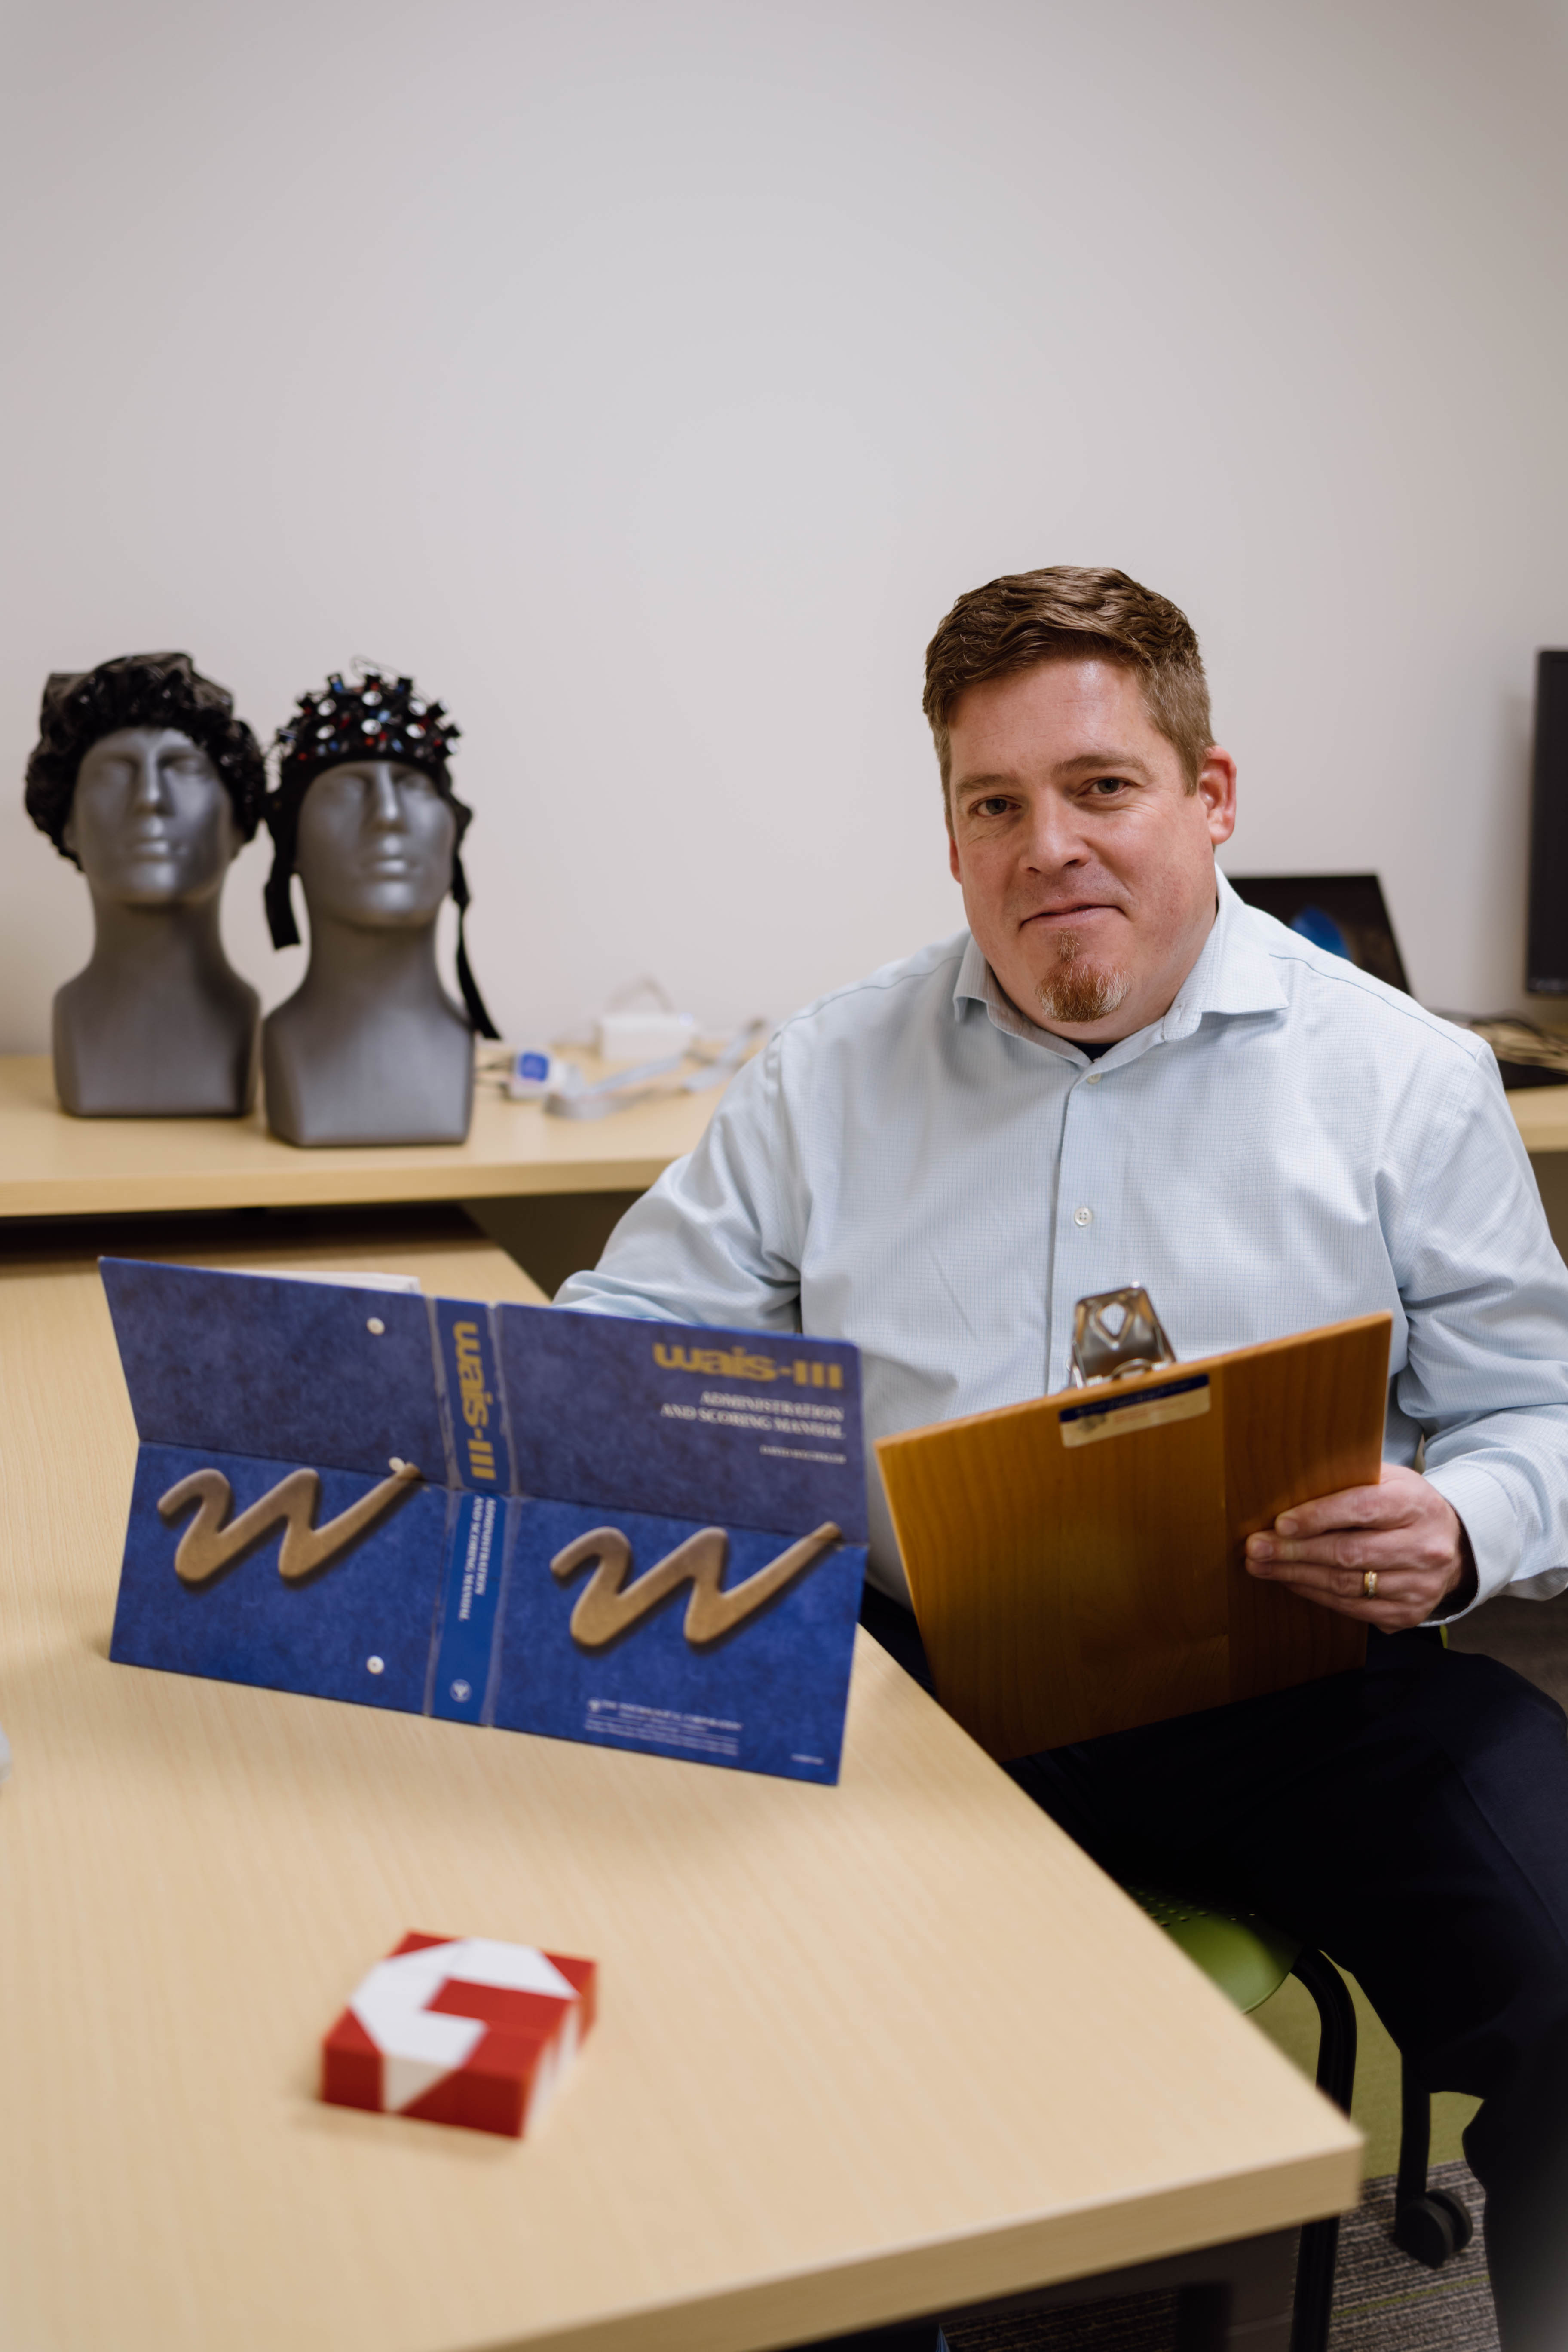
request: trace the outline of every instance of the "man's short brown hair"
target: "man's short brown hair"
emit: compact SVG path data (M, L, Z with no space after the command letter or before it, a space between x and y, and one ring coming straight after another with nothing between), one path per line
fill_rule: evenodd
M1175 748L1193 792L1213 739L1206 682L1195 632L1174 604L1114 569L1057 565L996 579L961 596L939 626L927 650L923 707L936 742L945 799L950 775L949 719L966 688L1056 659L1102 659L1137 671L1151 722Z

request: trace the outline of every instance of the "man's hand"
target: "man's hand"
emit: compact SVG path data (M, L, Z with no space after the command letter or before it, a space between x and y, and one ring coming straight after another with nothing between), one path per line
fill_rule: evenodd
M1384 1464L1380 1485L1352 1488L1294 1507L1279 1517L1272 1530L1247 1539L1247 1568L1256 1577L1288 1584L1302 1597L1392 1633L1417 1625L1462 1585L1474 1591L1474 1566L1463 1524L1450 1505L1423 1475L1406 1467ZM1364 1575L1368 1570L1376 1571L1376 1597L1364 1598Z

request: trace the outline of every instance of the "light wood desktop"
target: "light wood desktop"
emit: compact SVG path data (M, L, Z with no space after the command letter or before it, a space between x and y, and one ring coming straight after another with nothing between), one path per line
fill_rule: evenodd
M1283 2229L1354 2200L1358 2142L1349 2126L865 1635L857 1660L842 1784L830 1790L110 1665L106 1655L135 1441L100 1287L87 1249L63 1249L57 1235L0 1256L0 1710L16 1761L0 1798L0 2334L34 2352L744 2352ZM409 1927L542 1943L602 1962L603 2020L537 2141L518 2143L321 2105L314 2096L316 2043L363 1971ZM483 1297L538 1296L500 1252L454 1236L399 1246L384 1228L360 1244L279 1231L266 1249L160 1232L148 1253L225 1265L410 1268L431 1288Z
M589 1122L548 1116L540 1103L510 1103L491 1077L480 1073L470 1136L460 1145L299 1150L270 1135L258 1111L245 1119L77 1119L58 1108L47 1056L0 1056L0 1218L292 1206L639 1192L700 1139L719 1097L717 1091L668 1097Z
M463 1146L300 1150L271 1137L258 1111L246 1119L76 1119L58 1109L47 1056L0 1055L0 1218L447 1200L489 1201L523 1196L637 1192L699 1141L720 1097L718 1092L672 1097L588 1122L550 1117L539 1103L510 1103L489 1076L479 1077L471 1135ZM1523 1090L1508 1098L1531 1154L1568 1153L1568 1087Z
M1507 1098L1528 1152L1534 1156L1568 1152L1568 1085L1522 1088L1510 1093Z

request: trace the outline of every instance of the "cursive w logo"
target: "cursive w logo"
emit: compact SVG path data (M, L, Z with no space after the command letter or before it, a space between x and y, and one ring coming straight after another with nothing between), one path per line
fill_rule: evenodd
M170 1526L193 1501L200 1505L195 1517L180 1538L174 1562L176 1574L189 1585L206 1583L279 1521L285 1526L278 1560L280 1577L298 1583L327 1565L364 1530L375 1523L421 1475L416 1465L405 1463L348 1508L318 1528L312 1525L320 1498L321 1479L313 1468L293 1470L226 1527L223 1523L234 1499L228 1478L216 1468L203 1468L182 1479L157 1500L160 1516Z
M843 1538L836 1524L826 1523L728 1591L721 1590L730 1543L725 1529L711 1527L695 1533L627 1588L633 1551L626 1535L612 1528L600 1528L582 1535L552 1559L551 1569L556 1579L564 1583L593 1559L599 1565L575 1605L569 1623L572 1638L585 1649L602 1649L651 1612L684 1583L691 1587L683 1624L686 1641L698 1648L721 1642L819 1563Z

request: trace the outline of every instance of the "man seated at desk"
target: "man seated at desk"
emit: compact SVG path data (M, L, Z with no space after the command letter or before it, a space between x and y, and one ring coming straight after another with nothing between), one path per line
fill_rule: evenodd
M1466 2147L1487 2191L1487 2239L1505 2352L1544 2352L1568 2335L1568 1748L1561 1709L1500 1664L1444 1649L1436 1624L1510 1585L1545 1598L1568 1583L1568 1285L1488 1047L1238 900L1214 865L1236 822L1236 762L1214 742L1197 638L1176 607L1117 572L1057 567L996 581L959 599L928 648L926 698L968 929L802 1011L732 1083L705 1139L622 1220L597 1270L567 1282L562 1306L846 1339L863 1349L868 1439L1065 1388L1075 1301L1130 1282L1145 1284L1181 1357L1196 1358L1386 1307L1394 1322L1383 1482L1301 1505L1248 1543L1250 1570L1372 1628L1366 1670L1040 1756L1012 1769L1028 1791L1116 1875L1229 1892L1351 1969L1425 2084L1484 2098ZM870 1622L909 1656L907 1590L873 1461Z

